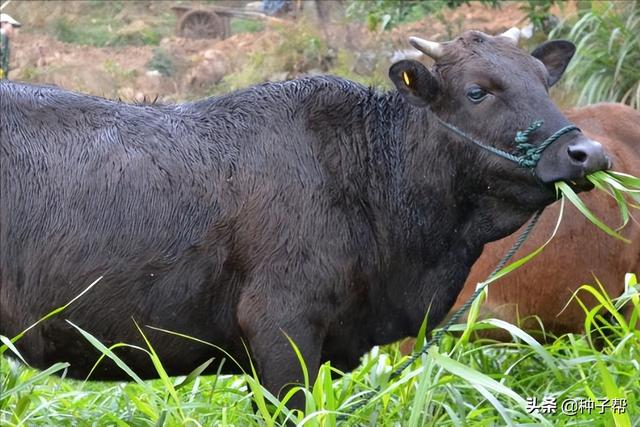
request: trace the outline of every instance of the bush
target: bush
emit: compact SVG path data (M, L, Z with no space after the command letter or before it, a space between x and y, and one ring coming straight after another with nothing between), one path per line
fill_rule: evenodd
M552 34L551 38L556 38L564 32L569 39L576 43L577 51L574 59L568 70L565 85L569 90L575 90L578 94L578 104L583 105L606 101L625 103L637 109L640 109L640 43L638 35L640 31L640 12L638 1L626 2L610 2L593 2L591 8L584 11L568 33L561 28Z
M169 54L165 50L161 48L155 48L153 54L153 55L147 64L147 69L152 70L157 70L161 74L168 77L173 75L175 71L175 65L173 60Z

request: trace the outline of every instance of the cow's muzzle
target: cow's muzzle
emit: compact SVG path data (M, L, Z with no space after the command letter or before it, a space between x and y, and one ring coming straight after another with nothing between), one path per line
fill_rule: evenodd
M592 186L585 176L597 171L610 169L612 165L611 159L607 154L603 146L599 142L589 139L580 133L565 144L561 142L556 147L543 155L536 169L536 174L541 181L546 184L551 184L557 181L565 181L580 190L592 189Z

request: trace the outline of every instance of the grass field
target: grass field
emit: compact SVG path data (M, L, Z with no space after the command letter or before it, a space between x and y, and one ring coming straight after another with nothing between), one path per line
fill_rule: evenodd
M392 426L482 426L505 425L590 426L640 426L640 295L635 275L627 274L626 295L613 301L603 293L597 283L585 286L579 291L592 293L601 304L587 315L585 335L548 336L544 345L517 327L498 320L488 320L455 327L459 331L473 332L489 327L504 328L516 338L510 343L474 340L446 335L441 343L391 381L390 374L407 357L400 354L397 344L372 350L355 372L341 373L328 364L322 365L316 383L303 385L291 391L306 395L306 413L286 410L285 404L290 394L279 401L262 388L251 373L240 376L198 376L198 370L188 377L167 378L150 342L145 350L158 370L160 380L142 381L124 365L132 380L127 383L85 382L63 379L67 363L58 363L43 372L28 368L18 362L14 346L3 336L0 381L0 426L108 426L253 426L281 425L289 419L299 425L318 426L351 425ZM370 391L380 389L369 404L344 420L337 418ZM88 331L78 330L108 357L118 357L94 339Z

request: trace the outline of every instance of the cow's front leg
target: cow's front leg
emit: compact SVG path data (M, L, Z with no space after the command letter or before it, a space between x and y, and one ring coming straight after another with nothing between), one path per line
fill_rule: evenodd
M274 296L244 295L238 308L238 320L244 336L249 345L253 362L256 367L261 382L273 395L283 398L292 386L304 384L304 376L301 364L288 338L294 342L304 359L311 385L315 381L320 361L322 344L326 330L321 319L315 318L311 310L303 311L301 301L274 301ZM296 393L286 405L292 409L304 409L304 393Z

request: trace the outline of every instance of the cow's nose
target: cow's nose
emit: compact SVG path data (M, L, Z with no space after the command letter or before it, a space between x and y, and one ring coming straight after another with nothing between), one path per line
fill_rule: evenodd
M611 168L612 163L603 146L598 142L590 139L578 132L571 140L565 141L559 141L552 145L543 154L534 172L544 184L550 184L559 180L572 182L585 181L585 177L594 172Z
M599 142L584 138L574 142L568 145L567 149L567 153L571 162L582 169L584 175L597 171L611 168L612 164L611 159L607 155L603 147Z

